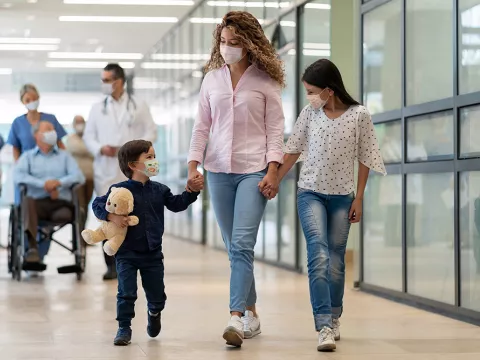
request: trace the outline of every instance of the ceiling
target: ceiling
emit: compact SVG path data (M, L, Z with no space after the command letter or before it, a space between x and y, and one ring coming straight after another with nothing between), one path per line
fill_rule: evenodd
M65 2L79 2L79 0L0 0L0 72L8 72L11 68L14 74L20 72L65 71L65 67L58 70L57 66L66 66L65 62L80 61L84 62L124 61L131 63L139 59L121 59L116 57L101 59L81 59L81 57L90 56L94 53L129 53L122 57L134 54L144 54L174 25L175 19L180 19L193 7L193 0L168 0L170 5L138 5L139 3L158 3L158 0L103 0L90 2L116 3L135 2L137 5L91 5L66 4ZM146 16L152 21L164 21L166 17L168 22L149 22L143 23L133 22L97 22L59 21L61 16L131 17L136 21L144 21ZM32 44L17 44L23 41L32 41L17 38L40 39L33 45L44 49L40 51L25 50L24 46L32 47ZM182 5L171 5L175 1L181 1ZM90 53L88 54L65 54L65 52L74 53ZM12 51L12 46L18 50Z

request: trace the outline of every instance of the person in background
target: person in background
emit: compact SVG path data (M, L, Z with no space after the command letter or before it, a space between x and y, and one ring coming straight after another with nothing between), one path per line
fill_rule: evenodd
M148 105L129 94L125 90L126 77L123 68L117 64L108 64L104 69L101 76L102 84L101 90L105 96L103 100L93 105L87 121L83 138L88 149L94 157L94 189L97 196L102 196L106 194L112 184L118 183L127 180L119 166L117 155L119 148L129 141L137 139L143 139L154 143L157 136L157 127L152 118ZM104 253L107 270L104 276L104 280L117 279L114 257L109 256Z
M284 162L278 170L279 181L284 177L302 155L304 160L298 184L297 203L298 213L307 244L308 273L311 303L314 317L315 328L318 333L317 351L331 351L337 348L335 341L340 340L339 319L343 311L343 300L345 281L345 254L350 225L361 221L364 193L370 169L386 175L386 173L371 117L367 109L351 97L346 90L339 70L329 59L320 59L306 69L302 79L310 104L305 107L300 114L285 148ZM275 191L263 185L261 189L265 196L269 198L275 196ZM358 181L355 195L354 170L355 160L358 160Z
M66 134L66 131L58 121L54 115L40 112L38 110L40 102L40 96L36 87L31 84L25 84L20 91L20 100L25 106L27 110L27 113L18 117L13 121L7 141L8 144L12 145L14 160L17 161L23 152L32 149L36 147L36 142L34 137L32 134L32 127L39 123L41 121L49 121L53 126L57 135L57 146L61 149L65 149L65 147L61 140Z
M74 159L68 152L57 147L57 135L53 124L48 121L41 121L33 126L32 133L36 143L36 147L23 153L17 162L14 169L14 181L16 186L22 183L28 187L24 205L28 215L24 218L28 245L25 261L31 263L40 263L48 252L50 241L46 242L39 252L37 241L38 220L49 221L56 211L65 207L72 208L70 187L77 183L81 185L84 181L84 177Z
M285 83L283 66L257 19L248 12L233 11L226 14L215 30L213 54L206 67L207 71L199 95L199 112L193 129L188 160L188 190L201 190L194 181L204 179L196 167L203 162L207 171L209 192L213 207L229 256L231 272L230 283L230 314L228 323L223 333L227 345L239 347L245 338L249 339L261 333L260 322L256 307L257 298L254 274L254 249L260 224L263 216L267 201L258 188L259 182L274 189L278 188L277 169L283 158L284 117L280 92ZM203 154L207 147L205 159Z
M83 117L79 115L74 117L73 123L74 133L69 135L68 136L65 141L66 149L70 152L77 162L85 178L85 183L79 190L79 203L83 213L82 222L80 225L80 232L85 229L88 213L88 207L93 194L93 156L87 148L83 138L85 127L85 121Z
M4 139L2 135L0 135L0 150L2 149L5 144L5 143Z

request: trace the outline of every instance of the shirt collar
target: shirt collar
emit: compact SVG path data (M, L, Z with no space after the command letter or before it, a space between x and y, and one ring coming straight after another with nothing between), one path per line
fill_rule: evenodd
M146 186L150 184L151 182L150 178L145 184L142 184L141 182L130 179L129 178L128 182L135 185L140 186Z
M51 150L50 150L48 154L52 153L57 154L58 152L58 148L57 146L53 146ZM34 155L43 154L38 146L37 145L34 149L34 154L36 154Z
M120 104L124 102L128 95L127 94L126 89L117 101L111 95L108 97L108 101L111 103L116 103Z

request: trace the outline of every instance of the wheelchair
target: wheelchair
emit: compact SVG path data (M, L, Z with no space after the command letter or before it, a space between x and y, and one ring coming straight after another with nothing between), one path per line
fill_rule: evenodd
M43 242L53 242L73 254L75 261L73 265L62 266L57 268L58 274L64 274L75 273L79 281L81 280L86 266L86 245L80 234L79 224L81 224L81 216L87 216L81 210L79 205L77 193L80 185L76 184L71 187L73 211L68 211L70 219L64 216L55 221L39 221L37 241L39 246ZM22 277L22 271L34 271L41 272L46 270L46 266L43 264L25 262L24 259L27 247L26 229L24 227L25 209L20 205L12 205L10 213L9 224L8 247L8 270L14 280L21 281ZM65 245L52 236L67 225L71 225L72 231L71 247ZM25 184L19 184L21 204L25 203L23 201L27 193L27 188ZM58 211L60 211L67 208L63 208Z

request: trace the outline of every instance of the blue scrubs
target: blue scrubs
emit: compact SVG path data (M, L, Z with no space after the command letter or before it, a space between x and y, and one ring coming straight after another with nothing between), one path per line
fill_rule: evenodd
M21 154L28 150L35 148L37 145L32 133L32 127L27 118L26 113L16 118L13 122L8 136L7 143L19 149ZM62 139L66 134L66 132L62 125L58 121L57 119L53 114L40 113L40 121L48 121L52 123L57 133L58 139ZM39 250L41 260L48 253L48 249L50 245L50 241L40 243ZM20 199L20 195L18 189L15 189L15 203L19 205Z

